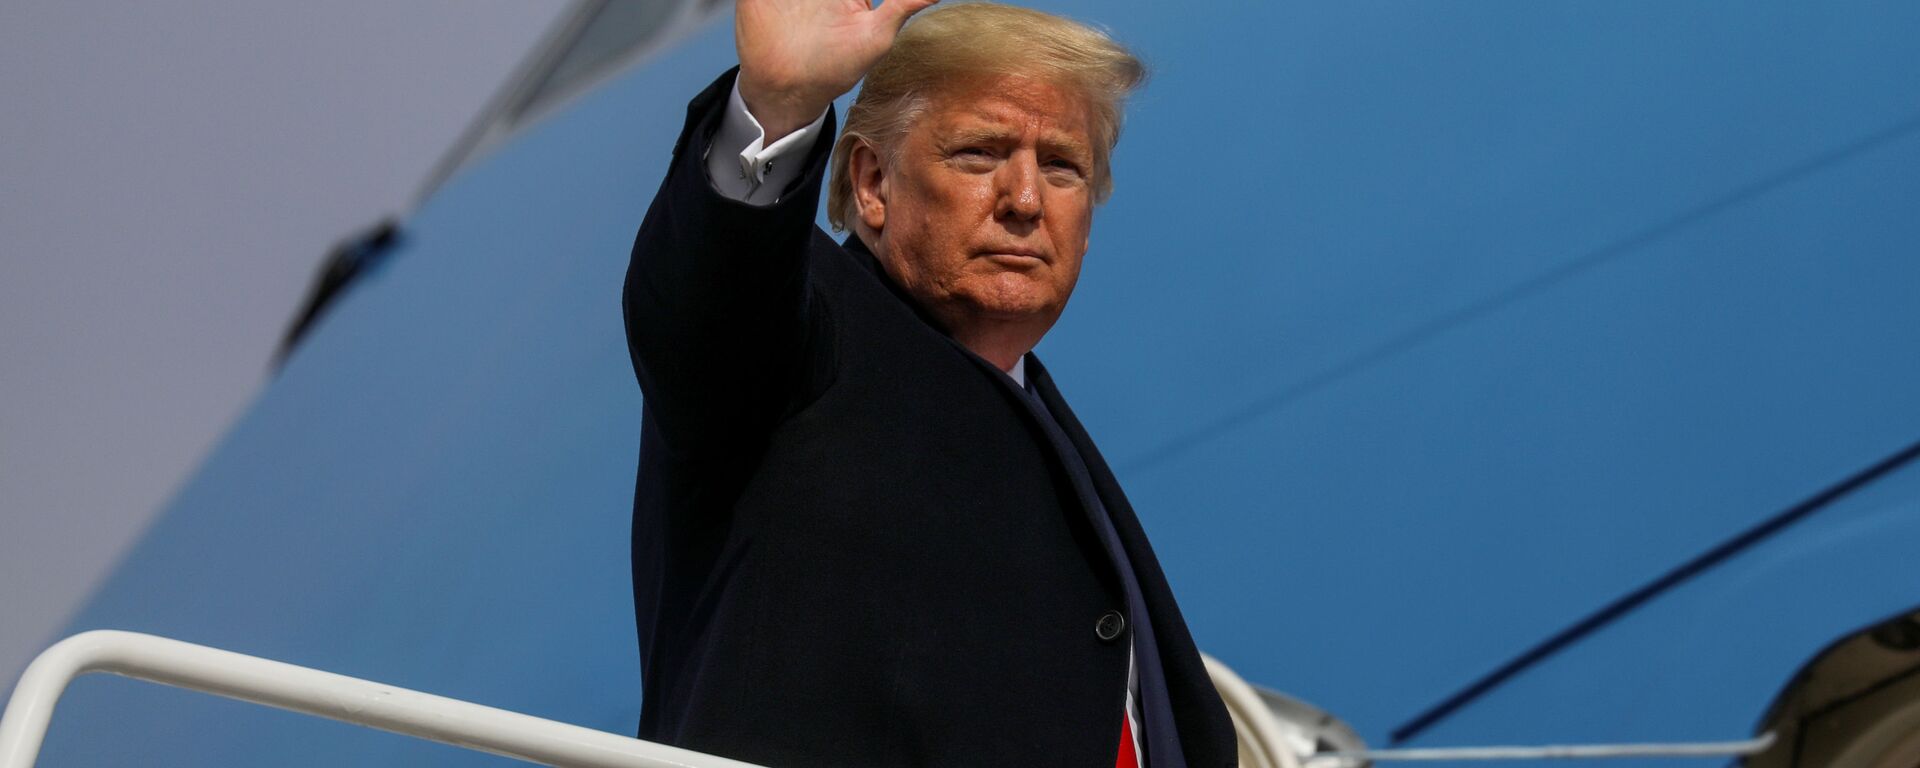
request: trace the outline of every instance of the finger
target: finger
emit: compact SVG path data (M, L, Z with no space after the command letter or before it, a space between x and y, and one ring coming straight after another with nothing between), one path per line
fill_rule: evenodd
M875 10L886 18L896 30L903 25L912 15L935 4L940 0L884 0Z

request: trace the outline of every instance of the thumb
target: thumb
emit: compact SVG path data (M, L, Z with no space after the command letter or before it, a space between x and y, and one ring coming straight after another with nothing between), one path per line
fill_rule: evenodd
M875 9L896 31L905 24L908 18L926 8L936 4L940 0L883 0L880 6Z

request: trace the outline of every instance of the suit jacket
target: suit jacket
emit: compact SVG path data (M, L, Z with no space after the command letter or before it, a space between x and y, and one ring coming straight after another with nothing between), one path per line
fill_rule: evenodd
M640 737L773 766L956 765L1112 766L1118 744L1136 596L1148 614L1162 674L1179 752L1166 764L1231 765L1236 760L1233 726L1207 676L1153 553L1119 485L1037 359L1027 358L1032 390L1057 422L1057 440L1033 402L1008 376L946 336L887 277L856 237L837 244L813 224L831 141L817 141L803 176L773 205L755 208L714 191L701 159L726 106L734 74L729 71L692 102L669 171L638 232L623 296L630 350L645 402L633 529L634 589L644 684ZM1103 508L1132 568L1120 574L1092 515ZM1129 621L1116 637L1100 620L1116 610Z

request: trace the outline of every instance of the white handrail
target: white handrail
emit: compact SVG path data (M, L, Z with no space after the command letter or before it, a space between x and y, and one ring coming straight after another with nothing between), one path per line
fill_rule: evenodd
M146 634L99 629L68 637L37 656L22 676L0 720L0 768L32 768L59 698L73 679L83 674L105 672L217 695L547 765L574 768L756 768L751 764L476 704Z
M1653 757L1750 757L1764 752L1776 742L1775 734L1769 731L1750 739L1737 741L1674 743L1639 743L1572 745L1411 748L1320 753L1313 756L1306 764L1311 768L1357 765L1383 761L1475 761Z
M1299 753L1303 747L1310 752L1312 744L1297 744L1287 737L1298 730L1284 727L1251 686L1223 663L1208 655L1202 654L1203 663L1223 701L1235 727L1241 768L1301 768Z

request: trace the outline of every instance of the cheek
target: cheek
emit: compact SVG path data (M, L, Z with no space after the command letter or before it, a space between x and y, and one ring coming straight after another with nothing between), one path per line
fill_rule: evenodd
M1075 257L1071 259L1062 259L1055 271L1053 283L1055 291L1062 299L1071 294L1076 283L1083 263L1081 257Z
M882 235L897 262L896 276L909 291L924 300L936 302L958 291L964 265L964 237L954 226L953 217L941 215L944 208L937 197L920 194L900 197L890 206L888 224Z
M991 194L982 184L969 184L962 180L946 179L944 184L931 184L924 188L914 218L916 246L928 272L939 275L944 283L958 278L968 265L967 255L978 242L982 228L992 223Z
M1082 195L1062 196L1067 198L1055 209L1063 213L1057 220L1058 226L1050 232L1056 252L1062 254L1073 254L1071 271L1077 274L1081 257L1088 248L1092 219L1092 208Z

